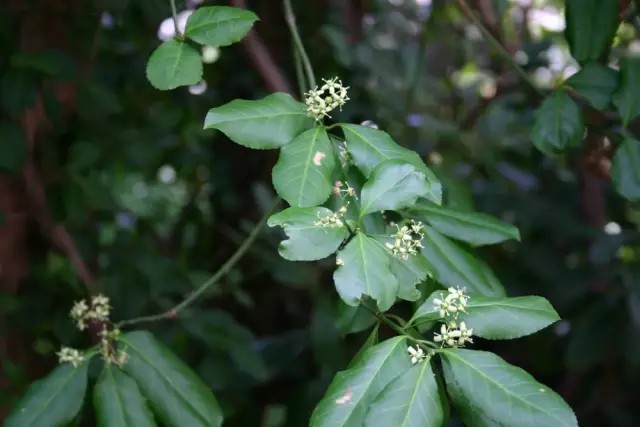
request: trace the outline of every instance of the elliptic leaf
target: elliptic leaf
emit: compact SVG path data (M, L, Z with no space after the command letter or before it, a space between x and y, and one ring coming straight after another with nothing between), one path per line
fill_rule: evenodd
M531 133L531 137L534 144L539 150L547 154L556 154L571 146L578 145L582 138L585 128L580 109L566 93L558 91L548 96L537 111L533 128Z
M87 385L87 377L89 361L87 360L76 368L68 363L60 365L45 377L31 384L22 400L16 406L5 421L4 427L50 427L67 425L72 422L82 407Z
M259 19L253 12L239 8L224 6L210 6L196 9L188 18L184 35L194 41L201 44L215 46L225 46L239 41L247 34L255 22Z
M443 351L442 365L449 394L464 423L470 427L508 426L513 427L538 427L542 426L577 427L577 420L570 407L554 391L539 383L527 372L506 362L498 356L489 352L461 349L452 349Z
M93 398L99 427L155 427L156 425L151 412L135 381L116 366L107 364L104 368L100 377L95 385Z
M336 164L333 148L324 127L318 126L302 133L291 142L282 148L278 161L273 169L272 177L274 186L278 194L292 206L303 207L311 207L321 204L327 200L331 194L332 188L332 175Z
M458 240L464 241L473 245L484 245L498 243L510 239L520 240L520 234L517 228L509 224L503 222L489 215L476 212L462 212L432 204L421 203L409 209L408 212L412 217L429 223L434 229L443 234Z
M397 280L390 270L390 256L376 240L359 232L343 250L339 251L338 255L339 265L333 275L336 288L343 301L349 305L355 306L359 304L362 296L367 295L376 300L381 311L387 311L395 301L398 288Z
M497 297L505 295L504 288L485 263L471 254L461 247L429 226L424 226L423 231L424 237L422 253L433 267L434 278L439 282L447 286L458 286L465 287L471 292Z
M442 427L444 420L444 415L437 384L430 362L424 361L415 365L387 385L371 406L364 423L364 427Z
M399 145L385 132L373 128L350 124L340 124L345 136L348 150L355 165L362 171L365 176L369 177L375 168L384 161L393 159L400 160L413 165L420 172L426 176L430 190L427 198L437 204L441 204L442 198L442 186L434 174L425 164L417 153Z
M0 123L0 172L5 171L16 174L21 170L27 157L27 144L22 129L13 123L8 121Z
M223 417L222 412L210 389L187 365L149 333L145 331L136 331L122 335L121 342L122 347L129 356L123 368L137 383L144 395L150 403L154 412L163 423L169 426L176 427L187 426L218 427L222 425Z
M414 166L401 160L386 160L372 171L368 181L364 184L361 194L361 206L360 217L370 213L385 210L397 210L414 204L419 197L428 197L430 190L430 186L426 179L425 175Z
M347 236L349 231L343 226L324 227L313 224L321 218L333 215L332 211L323 207L315 207L305 208L291 207L269 217L268 223L269 227L281 226L288 238L279 244L279 253L283 258L294 261L307 261L323 259L335 252Z
M622 60L620 68L621 72L621 80L619 88L613 95L613 103L619 112L623 122L626 125L640 114L640 99L637 95L640 91L640 57L629 57Z
M305 105L293 99L290 95L283 93L274 93L260 100L235 100L221 106L210 109L205 119L204 129L218 129L233 141L248 148L261 149L267 149L278 148L291 142L298 134L312 126L312 119L306 115Z
M201 81L202 75L202 61L200 55L194 48L183 42L171 39L164 42L152 53L147 64L146 72L147 78L154 87L160 90L169 90L174 89L180 86L193 85Z
M396 337L385 341L370 348L363 353L353 367L345 371L340 372L335 376L322 400L318 403L311 417L310 427L350 427L363 425L364 419L369 406L386 385L409 369L411 365L408 357L405 337Z
M618 17L618 0L566 0L566 8L565 17L566 23L565 36L569 44L572 56L581 64L590 61L597 61L603 59L610 49L619 24Z
M553 307L546 299L536 296L529 296L509 298L498 298L486 297L481 295L471 294L466 310L467 313L459 312L459 320L466 322L467 327L473 328L473 335L489 339L513 339L532 334L550 325L560 319ZM416 311L409 323L416 325L440 319L439 311L434 308L433 300L437 298L442 300L446 294L446 291L435 291L430 296Z
M627 137L617 149L613 159L611 172L612 180L617 191L626 198L632 200L640 200L640 141Z
M594 62L588 62L580 71L569 78L565 83L573 88L595 108L601 110L607 109L611 104L612 96L618 85L618 72L604 65Z

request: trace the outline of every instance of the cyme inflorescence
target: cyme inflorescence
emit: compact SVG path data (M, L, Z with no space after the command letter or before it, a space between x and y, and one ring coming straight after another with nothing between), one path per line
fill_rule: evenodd
M410 224L401 227L396 224L397 232L389 236L394 239L394 243L385 243L386 246L393 254L398 256L407 261L410 255L416 255L421 248L423 247L421 243L424 237L422 232L423 224L418 221L411 220Z
M331 228L341 227L345 224L342 219L347 211L347 206L342 206L337 212L333 212L324 216L319 216L317 220L313 222L314 226L321 227L326 227Z
M76 301L73 306L70 312L70 316L74 321L79 330L85 330L91 324L100 326L101 330L98 333L100 340L99 351L103 359L107 363L115 363L121 366L126 362L127 354L124 350L117 349L116 342L120 334L120 330L116 327L109 327L110 323L111 305L108 297L101 295L96 295L91 298L89 302L85 300ZM70 363L75 367L80 366L85 359L83 352L69 347L62 347L58 353L59 363Z
M325 117L330 117L329 113L336 108L341 108L349 99L347 95L347 91L348 87L343 86L341 81L336 77L330 80L322 79L325 83L320 88L316 87L305 94L305 102L307 106L307 115L319 122Z
M442 292L439 297L433 299L434 308L439 314L444 323L440 328L440 332L434 334L434 342L439 343L443 346L454 347L461 347L468 343L473 343L472 339L473 329L467 327L464 321L459 324L457 323L460 313L467 313L466 310L470 297L465 293L465 289L457 287L449 287L445 296Z

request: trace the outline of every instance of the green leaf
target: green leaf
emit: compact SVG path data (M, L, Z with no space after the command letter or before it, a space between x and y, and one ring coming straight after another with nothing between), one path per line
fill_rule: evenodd
M337 311L336 326L339 332L344 335L361 332L371 327L377 320L376 316L360 305L356 306L352 306L345 304L340 299Z
M2 122L0 125L0 172L5 171L16 175L22 168L27 157L27 144L22 129L12 122Z
M505 292L503 287L485 263L472 255L461 247L429 226L424 226L423 231L425 236L422 253L433 267L433 273L436 280L447 286L459 286L466 287L469 291L488 296L504 296Z
M578 145L582 138L585 128L580 109L566 93L557 91L547 97L539 108L536 113L534 124L531 134L532 141L539 150L547 154L556 154L572 146Z
M386 385L410 368L410 362L408 357L405 337L395 337L374 346L364 352L352 368L336 374L325 395L315 408L311 418L310 427L351 427L363 425L364 419L369 406Z
M188 18L184 35L194 41L203 45L220 46L226 46L239 41L247 34L252 27L254 22L259 19L253 12L239 8L223 6L210 6L196 9Z
M304 130L310 128L313 120L306 115L305 105L293 99L290 95L283 93L275 93L260 100L235 100L219 107L210 109L205 119L204 128L209 129L213 128L221 131L230 139L236 143L249 148L260 149L279 148L290 142Z
M390 270L390 257L383 247L374 239L359 232L342 251L338 252L338 258L341 262L333 275L337 291L344 302L350 305L355 306L359 304L362 296L367 295L376 300L381 311L386 311L394 304L398 288L397 280Z
M87 360L75 369L70 363L61 364L45 377L31 384L22 400L16 406L5 421L4 427L54 427L66 425L72 422L82 407L87 385L87 377L89 361Z
M333 147L323 126L316 126L315 128L307 130L295 138L292 142L281 149L280 155L272 173L273 184L278 194L292 206L307 207L319 205L328 199L332 191L332 175L336 164Z
M413 217L429 223L435 229L439 232L454 239L464 241L473 245L485 245L498 243L510 239L520 240L520 234L517 228L486 214L476 212L466 213L432 204L425 203L414 206L406 211Z
M599 110L605 110L611 106L612 96L618 85L618 72L604 65L594 62L588 62L580 71L569 78L566 82L567 85L573 88L595 108Z
M415 166L417 170L426 176L430 190L426 198L437 204L442 204L442 186L434 174L425 164L417 153L399 145L385 132L372 128L358 125L346 124L340 124L345 136L349 153L355 165L362 171L365 176L369 177L377 166L384 161L393 159L400 160Z
M464 321L469 328L473 328L473 335L489 339L513 339L532 334L550 325L560 319L553 307L546 299L536 296L529 296L509 298L498 298L486 297L481 295L471 294L466 309L467 313L459 312L459 321ZM439 320L440 316L438 310L434 308L433 300L437 298L443 300L446 295L446 291L435 291L429 297L416 311L409 323L416 325L428 322Z
M96 409L98 427L152 427L156 426L151 412L135 381L115 366L108 363L104 368L94 388L94 405Z
M590 61L596 61L604 59L610 48L619 25L618 16L618 0L566 0L566 8L565 17L566 23L565 36L569 44L572 56L581 64Z
M392 273L396 278L399 284L397 296L398 298L409 301L415 301L420 298L421 292L415 286L432 274L432 267L427 259L420 253L414 255L410 255L406 260L392 254L385 245L387 243L393 243L393 238L389 237L376 237L375 239L387 253L391 260L390 268Z
M122 335L121 342L122 348L126 351L129 357L123 368L135 380L145 396L149 401L154 412L162 422L169 426L178 427L183 426L204 427L221 426L223 419L221 410L209 387L185 364L172 352L146 331L136 331Z
M147 64L146 71L147 78L152 85L157 89L162 90L169 90L174 89L180 86L193 85L201 81L202 77L202 61L200 55L195 49L184 42L172 39L164 42L152 53Z
M279 244L279 253L283 258L294 261L308 261L322 259L334 253L349 233L345 226L324 227L313 224L320 219L334 214L331 210L323 207L315 207L305 208L291 207L269 217L268 222L269 227L281 226L288 238Z
M501 426L518 427L539 427L543 426L566 427L578 427L577 420L571 409L554 391L539 383L529 374L520 368L510 365L498 356L488 352L462 349L443 350L443 369L449 394L463 421L469 427Z
M431 189L425 175L414 166L401 160L389 160L383 162L373 170L368 180L364 185L361 192L361 206L360 217L370 213L385 210L397 210L414 204L419 197L427 197Z
M640 200L640 141L627 137L617 149L612 162L611 176L615 187L619 194L630 200Z
M623 122L626 125L640 114L640 99L637 95L640 91L640 57L627 57L622 60L620 68L621 74L621 80L619 88L613 95L613 103L619 112Z
M359 363L362 356L372 347L378 343L379 339L379 327L381 323L377 322L367 337L358 351L353 357L351 361L348 366L348 368L351 368Z
M442 427L444 420L444 414L438 391L438 386L431 365L428 361L424 361L412 367L385 387L371 406L365 419L364 427Z

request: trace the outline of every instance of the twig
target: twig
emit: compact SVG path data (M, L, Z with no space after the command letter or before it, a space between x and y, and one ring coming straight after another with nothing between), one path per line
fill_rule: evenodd
M252 29L242 41L242 44L249 58L267 86L270 91L288 93L293 95L294 92L292 87L281 70L276 63L268 48L255 29ZM230 4L235 7L242 8L247 8L246 0L230 0Z
M296 24L296 18L292 8L290 0L283 0L285 12L285 19L292 35L296 48L299 53L303 63L309 87L313 88L316 87L316 82L314 72L298 31Z
M264 215L242 244L224 264L207 280L203 283L193 292L183 300L172 308L162 313L154 315L140 317L122 321L116 324L117 327L142 323L146 323L175 318L183 310L195 301L213 285L217 283L221 278L227 274L244 255L258 236L266 224L268 218L280 203L281 199L277 198L270 209Z
M490 31L486 28L484 24L470 8L465 0L459 0L458 5L462 13L466 16L476 25L490 45L492 45L497 51L515 71L518 75L538 96L543 97L544 93L535 83L524 69L519 65L500 41L496 39Z
M170 2L171 7L174 26L176 38L178 39L182 39L182 35L180 30L179 29L177 13L176 9L175 0L169 0Z

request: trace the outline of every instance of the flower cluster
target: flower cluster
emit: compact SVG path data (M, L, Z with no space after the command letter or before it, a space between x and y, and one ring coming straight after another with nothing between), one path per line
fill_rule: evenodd
M424 236L422 232L423 224L418 221L411 220L411 224L400 227L396 224L397 232L390 236L394 239L394 243L386 243L386 247L395 255L399 256L406 261L410 255L416 255L422 246L422 241Z
M102 295L99 295L92 297L90 307L85 300L82 300L75 302L70 312L70 316L76 323L79 330L84 330L89 322L103 322L108 321L110 314L111 307L108 298Z
M347 182L343 183L342 181L336 181L333 187L332 192L333 194L337 196L341 196L343 195L352 197L357 198L355 189L348 184Z
M322 79L326 83L319 88L317 87L305 94L305 100L307 107L307 115L315 118L316 121L320 121L326 116L330 117L328 113L338 107L342 107L348 99L347 92L348 87L344 87L341 81L336 78L330 80Z
M459 312L464 312L469 300L469 296L464 293L465 290L458 287L449 287L446 297L441 293L440 298L435 298L433 301L435 310L438 310L441 318L450 318L457 319Z
M321 217L316 221L313 222L314 226L323 227L327 227L331 228L342 227L344 224L342 220L347 211L346 206L342 206L338 211Z
M71 363L74 367L78 367L84 360L84 356L79 350L68 347L62 347L60 351L56 353L59 359L59 363Z
M454 321L449 324L445 324L441 325L440 333L434 333L434 341L439 342L450 347L462 347L466 343L473 343L472 338L473 329L466 326L465 322L461 322L458 326Z

